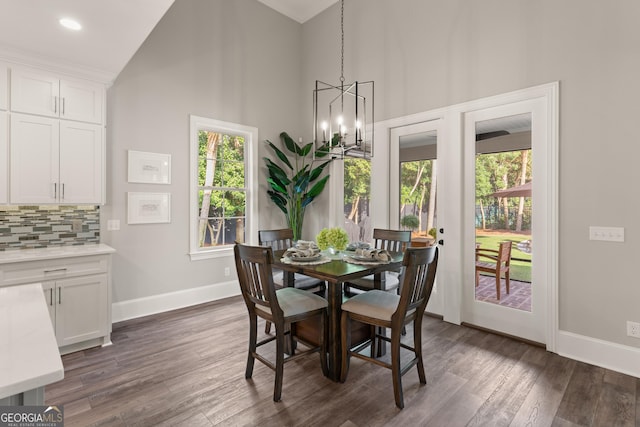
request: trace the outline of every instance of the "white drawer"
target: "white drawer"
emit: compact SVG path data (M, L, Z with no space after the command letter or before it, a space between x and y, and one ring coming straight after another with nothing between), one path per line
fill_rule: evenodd
M88 256L84 257L68 258L41 261L33 261L4 264L0 266L0 286L6 286L32 283L71 277L103 273L107 273L109 260L107 256Z

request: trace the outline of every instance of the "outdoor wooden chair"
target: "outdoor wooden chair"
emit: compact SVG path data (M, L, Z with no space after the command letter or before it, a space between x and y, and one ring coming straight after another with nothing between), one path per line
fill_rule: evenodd
M495 275L497 298L498 302L501 298L501 278L504 273L507 295L510 291L510 266L512 241L505 241L500 243L499 249L495 250L486 248L481 248L478 243L476 246L476 286L479 285L480 272L487 272Z
M292 247L294 243L293 236L293 230L289 228L287 229L259 230L259 244L262 246L269 246L274 250L283 250ZM295 288L318 294L324 296L326 289L326 285L324 281L301 274L294 274L293 283ZM275 270L273 274L274 283L277 289L284 287L284 272L280 270ZM265 332L270 334L271 326L271 322L266 322L265 327Z
M253 246L238 244L234 246L235 263L242 294L248 310L250 323L249 346L245 377L248 379L252 377L254 363L256 359L275 371L275 380L273 401L280 401L283 381L284 363L312 352L320 352L321 369L325 376L328 375L326 343L327 319L327 301L322 297L296 288L288 287L276 290L274 285L272 271L273 253L271 247ZM296 322L315 317L320 317L320 345L313 345L295 337ZM275 336L270 336L263 340L257 342L257 320L258 316L273 323L275 327ZM276 340L276 360L275 365L257 352L258 347ZM305 345L309 349L295 354L294 340ZM290 357L285 358L285 337L289 340Z
M426 379L422 354L422 321L424 312L432 291L435 279L438 257L438 247L407 248L403 260L404 272L400 295L379 290L373 290L357 295L343 303L341 323L342 351L341 382L345 381L348 373L350 356L354 356L392 370L393 386L396 406L402 410L404 404L401 377L413 366L417 366L420 383L426 385ZM351 320L371 325L371 332L391 328L391 337L375 332L370 340L351 348ZM391 343L391 364L375 357L375 344L379 340ZM413 321L413 347L401 342L402 328ZM401 367L401 348L413 352L413 358ZM363 351L368 345L372 346L369 357Z

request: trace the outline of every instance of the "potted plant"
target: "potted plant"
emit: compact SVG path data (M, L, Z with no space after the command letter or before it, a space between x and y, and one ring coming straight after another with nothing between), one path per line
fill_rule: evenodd
M294 240L300 240L306 207L322 192L329 178L328 174L321 177L324 170L333 158L323 159L330 153L325 147L313 151L313 142L302 146L296 143L286 132L282 132L279 137L287 151L293 155L292 162L287 155L270 141L266 141L273 150L279 160L280 165L268 158L264 158L268 171L267 181L270 188L268 192L271 199L284 213L289 227L293 230Z

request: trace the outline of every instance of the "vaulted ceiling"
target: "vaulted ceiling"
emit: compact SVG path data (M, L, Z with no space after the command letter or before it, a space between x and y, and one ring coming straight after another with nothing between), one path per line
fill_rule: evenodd
M106 81L114 80L175 0L0 0L0 57L11 61L42 65L61 64L80 73L95 75ZM258 0L266 5L299 22L304 22L336 2L338 0ZM66 17L73 18L84 27L79 31L72 31L60 26L59 20Z

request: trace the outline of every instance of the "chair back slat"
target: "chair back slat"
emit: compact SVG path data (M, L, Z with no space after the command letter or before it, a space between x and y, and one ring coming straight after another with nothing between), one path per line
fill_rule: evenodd
M411 247L406 249L403 260L404 276L401 288L401 292L400 301L397 309L392 318L396 321L401 321L405 319L406 313L412 310L416 309L416 315L422 315L425 309L432 292L437 268L438 256L438 249L436 245L431 247Z
M264 307L269 307L274 317L283 315L276 296L271 265L273 257L271 247L251 246L240 244L234 245L234 252L237 272L242 294L248 309L252 312L257 304Z
M274 250L282 250L287 249L293 246L294 242L293 237L294 237L292 229L288 228L289 229L261 230L259 232L259 244L262 246L270 246Z
M504 265L509 267L510 263L512 245L512 242L510 241L505 241L500 243L499 248L499 262Z
M411 232L406 230L399 230L377 229L377 228L373 230L374 246L377 249L383 249L392 252L404 252L411 240Z

